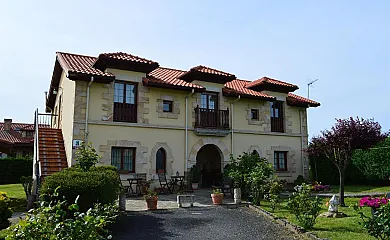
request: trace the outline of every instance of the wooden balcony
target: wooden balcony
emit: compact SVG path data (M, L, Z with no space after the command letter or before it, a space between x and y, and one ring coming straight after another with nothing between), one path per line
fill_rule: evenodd
M284 132L284 119L281 117L271 117L271 132Z
M220 129L228 129L230 128L229 121L229 109L225 110L209 109L203 108L199 108L199 106L195 108L195 128L199 128Z
M135 104L131 104L114 102L114 108L113 121L118 122L127 122L136 123L137 121L137 105Z

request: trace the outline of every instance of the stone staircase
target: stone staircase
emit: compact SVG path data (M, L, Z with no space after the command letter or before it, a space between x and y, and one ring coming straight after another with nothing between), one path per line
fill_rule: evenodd
M39 158L41 165L41 176L42 180L47 176L64 169L68 167L65 150L63 138L61 129L45 128L40 127L38 132L39 154Z

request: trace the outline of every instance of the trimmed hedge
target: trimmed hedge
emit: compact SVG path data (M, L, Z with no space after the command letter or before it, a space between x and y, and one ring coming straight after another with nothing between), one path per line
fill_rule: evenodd
M95 203L99 203L106 204L114 202L117 198L121 188L120 178L115 167L107 166L92 167L89 171L82 171L81 169L74 167L66 169L45 178L44 182L41 189L42 200L47 200L45 196L53 194L55 189L59 187L58 193L62 196L64 196L68 203L74 203L75 199L79 196L78 203L81 211L85 211L94 206Z
M23 158L3 158L5 159L0 159L0 185L7 184L13 184L20 183L20 178L23 176L31 176L33 173L33 162L31 159Z
M317 169L317 181L323 183L321 184L339 185L339 173L337 167L329 160L324 157L315 157L317 158L309 157L310 165L310 172L312 180L316 180L315 164ZM346 170L345 181L345 185L355 185L359 184L370 185L380 185L387 184L383 181L380 181L369 179L354 165L352 160Z

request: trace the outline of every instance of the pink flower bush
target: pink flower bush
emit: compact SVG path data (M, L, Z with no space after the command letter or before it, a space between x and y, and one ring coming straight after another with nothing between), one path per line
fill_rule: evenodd
M384 198L385 197L377 198L368 197L364 197L360 199L359 204L360 207L366 206L375 208L379 208L382 205L387 205L390 200L390 199Z

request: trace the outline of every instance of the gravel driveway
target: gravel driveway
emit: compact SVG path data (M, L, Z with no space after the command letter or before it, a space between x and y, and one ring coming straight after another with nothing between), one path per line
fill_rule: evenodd
M117 222L112 228L114 239L136 239L145 240L150 239L157 240L180 239L202 240L209 239L217 240L220 239L226 240L231 239L239 240L240 239L279 239L283 240L292 239L298 239L300 238L292 234L279 225L273 223L268 219L244 207L231 209L224 207L212 207L210 208L191 208L168 210L149 212L129 212L125 215L120 217Z

